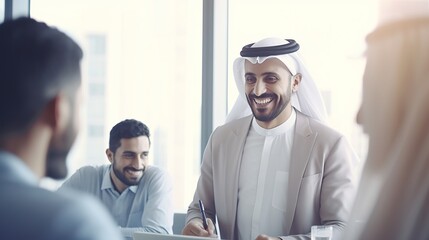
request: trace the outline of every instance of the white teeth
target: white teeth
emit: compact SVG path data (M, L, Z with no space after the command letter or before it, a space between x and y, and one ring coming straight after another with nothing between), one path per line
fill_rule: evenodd
M265 98L261 99L257 98L254 98L255 103L258 104L266 104L272 101L272 98Z
M139 175L140 173L140 171L128 170L126 170L129 174L134 175Z

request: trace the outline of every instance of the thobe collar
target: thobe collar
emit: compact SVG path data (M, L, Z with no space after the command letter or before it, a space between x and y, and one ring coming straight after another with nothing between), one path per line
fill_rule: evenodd
M291 129L295 126L296 118L296 112L294 108L292 108L291 114L287 120L283 123L276 127L271 129L267 129L260 126L257 122L255 118L252 119L252 127L259 135L266 136L276 136L284 133Z

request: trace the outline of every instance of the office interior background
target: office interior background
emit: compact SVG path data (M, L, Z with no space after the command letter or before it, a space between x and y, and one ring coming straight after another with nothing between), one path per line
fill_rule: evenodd
M84 106L81 110L84 116L79 136L68 158L69 171L70 175L83 165L109 164L104 152L108 145L109 131L114 124L128 118L135 118L147 124L153 136L149 162L167 170L174 181L174 200L176 212L185 212L192 198L199 175L202 153L212 130L223 123L227 113L232 107L238 94L232 74L232 64L243 46L266 37L294 38L301 45L300 54L320 89L329 115L329 125L343 133L351 144L363 163L366 157L367 138L354 120L361 100L361 84L365 61L365 36L379 24L392 18L429 11L429 0L414 1L364 0L263 0L23 0L0 0L0 21L21 15L30 16L63 30L78 42L84 50L83 71ZM43 178L42 186L55 190L62 182Z

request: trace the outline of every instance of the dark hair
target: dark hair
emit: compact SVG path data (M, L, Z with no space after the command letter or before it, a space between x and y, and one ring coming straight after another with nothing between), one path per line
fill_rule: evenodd
M150 142L150 132L148 127L143 123L137 120L131 119L127 119L118 123L112 128L110 132L109 147L110 150L115 153L115 152L120 146L121 145L120 140L122 139L126 139L133 138L141 136L147 136L149 140L149 144Z
M28 129L37 118L47 103L61 91L71 96L81 83L81 73L80 62L83 56L82 50L75 41L59 30L46 24L27 17L22 17L17 19L4 21L0 26L0 136L2 137Z

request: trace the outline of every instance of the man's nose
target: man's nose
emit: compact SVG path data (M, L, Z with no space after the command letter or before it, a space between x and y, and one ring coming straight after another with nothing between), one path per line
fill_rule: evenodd
M132 165L134 168L139 169L143 166L144 162L144 159L142 157L138 156L136 156L133 160Z
M257 81L256 81L254 90L254 94L257 96L259 96L266 92L266 86L264 82L259 80Z

